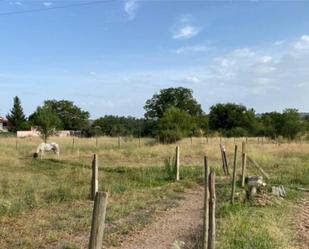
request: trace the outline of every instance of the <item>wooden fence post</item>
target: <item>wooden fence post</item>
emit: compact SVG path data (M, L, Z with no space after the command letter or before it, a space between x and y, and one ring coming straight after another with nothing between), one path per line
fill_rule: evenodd
M120 136L118 136L118 147L120 150L121 145Z
M227 162L226 151L224 145L221 144L220 146L222 155L223 167L225 175L229 175L228 163Z
M97 192L95 199L93 211L92 222L90 237L89 244L89 249L101 249L102 247L103 237L104 233L105 223L106 210L108 198L108 194L104 192Z
M16 137L16 147L15 145L16 148L16 152L18 149L18 137Z
M216 228L215 215L216 203L215 184L215 172L211 172L209 176L209 196L210 200L209 201L209 224L208 245L208 249L215 249L215 242Z
M237 145L235 145L234 156L233 174L232 183L232 187L231 200L231 204L234 204L235 189L236 187L236 173L237 157Z
M98 147L98 137L96 135L96 147Z
M175 156L176 160L175 159L176 166L175 164L176 168L176 181L179 181L180 177L179 178L180 163L180 147L178 146L176 146L176 158Z
M209 168L207 160L207 158L205 155L204 160L204 202L204 206L203 233L203 249L207 249L208 244L209 220Z
M98 158L97 154L94 154L93 160L92 163L92 174L91 191L91 200L94 200L97 192L98 192Z
M242 174L241 183L241 187L244 187L245 186L245 182L246 166L246 154L245 141L243 141L242 144Z
M220 143L220 148L222 160L222 166L224 174L225 175L227 175L225 164L224 156L223 151L223 147Z

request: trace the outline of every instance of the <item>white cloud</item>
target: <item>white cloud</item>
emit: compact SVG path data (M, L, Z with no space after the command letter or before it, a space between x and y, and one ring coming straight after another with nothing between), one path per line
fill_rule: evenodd
M178 29L174 31L173 38L178 40L189 39L199 34L200 33L200 29L199 27L193 26L189 24L185 24L185 25Z
M135 17L136 12L139 6L138 4L138 0L125 0L124 9L124 10L127 14L130 20L133 20Z
M177 54L184 54L199 53L206 52L210 50L210 49L211 48L206 45L192 45L194 46L189 46L181 47L173 51Z
M92 76L96 76L98 74L96 72L92 71L88 73Z
M308 50L309 48L309 35L304 35L300 37L293 45L294 49L299 50Z
M18 1L12 1L8 3L11 5L23 6L24 4L22 2Z
M278 46L282 45L286 43L286 40L277 40L279 41L275 41L273 45Z
M255 52L248 48L238 48L240 49L236 49L232 51L232 55L236 57L253 57L255 54Z
M49 7L54 3L50 2L43 2L42 4L46 7Z
M260 61L263 63L268 63L272 61L274 59L270 56L262 56Z
M198 83L202 81L196 76L192 75L193 76L189 76L187 77L187 81L194 83Z

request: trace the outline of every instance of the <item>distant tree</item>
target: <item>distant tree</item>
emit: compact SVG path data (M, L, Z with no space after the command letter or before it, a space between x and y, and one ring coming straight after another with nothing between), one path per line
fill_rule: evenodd
M209 121L208 116L203 114L203 115L197 117L193 117L194 122L194 126L193 130L192 135L197 136L201 136L205 135L209 133Z
M193 117L186 112L178 108L174 107L170 107L170 108L166 110L163 116L159 121L158 128L158 135L160 139L161 142L171 143L181 139L190 135L194 126Z
M298 133L302 132L305 128L305 127L302 122L302 121L297 109L287 109L285 110L284 110L282 115L283 119L282 131L282 135L290 139L295 139Z
M112 136L133 136L137 137L143 135L144 135L144 130L145 120L132 117L121 117L109 115L102 117L94 121L91 127L92 127L92 133L101 134Z
M273 138L273 139L280 135L282 135L282 127L284 122L282 114L277 112L271 112L269 113L263 113L259 119L258 118L260 125L259 135L261 135Z
M13 107L8 115L6 116L8 120L9 124L9 130L13 132L15 132L19 130L27 129L28 125L27 126L27 121L22 108L21 102L18 96L17 96L15 97L14 98L14 102Z
M159 94L154 94L152 98L146 101L144 108L146 111L145 115L146 119L158 120L163 117L166 110L172 107L175 107L187 113L192 116L199 116L203 114L201 106L193 97L192 93L193 93L191 89L180 87L176 88L169 88L161 90Z
M80 130L84 129L88 126L89 112L85 111L84 111L79 107L75 105L72 101L64 100L56 101L58 100L48 100L44 102L44 106L49 107L56 113L61 121L61 123L62 129L69 130Z
M40 107L38 107L35 113L34 113L29 117L29 121L30 121L32 125L36 126L41 133L42 138L46 143L48 139L55 131L55 130L61 126L61 121L59 117L55 111L49 106L44 105L46 106Z
M252 109L247 109L245 106L232 103L222 104L220 103L215 105L211 106L209 116L209 126L211 130L215 131L219 131L228 136L241 136L249 134L254 134L256 130L256 125L255 111Z

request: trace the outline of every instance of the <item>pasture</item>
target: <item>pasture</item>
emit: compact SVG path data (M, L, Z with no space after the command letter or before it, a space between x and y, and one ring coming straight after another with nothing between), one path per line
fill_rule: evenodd
M99 156L99 191L109 191L109 201L107 209L106 226L104 237L104 248L120 247L121 241L153 222L155 218L169 209L177 206L188 189L197 189L203 182L203 156L207 154L209 166L216 172L217 177L223 176L221 155L219 148L220 138L200 138L186 139L179 142L180 150L180 182L174 182L167 173L165 165L167 158L175 156L175 144L164 145L158 144L152 139L114 138L107 137L91 138L51 138L50 140L60 144L60 159L52 154L45 156L43 160L33 159L32 155L41 140L37 138L19 139L16 143L16 138L0 138L0 248L17 249L51 248L68 249L87 248L90 231L93 203L90 199L91 163L94 152ZM283 199L267 194L259 200L244 201L245 192L237 184L235 205L229 204L230 182L217 185L217 249L238 249L253 248L257 249L304 248L298 230L298 215L301 211L300 200L308 197L302 192L298 191L297 187L309 188L309 142L298 143L281 141L280 145L264 140L258 142L257 138L250 138L247 142L247 153L258 162L270 176L269 185L284 185L287 191L287 197ZM233 152L235 143L240 146L243 139L223 138L222 142L226 147L229 165L233 160ZM248 175L260 175L256 168L248 166ZM199 228L196 229L197 244L194 248L199 248ZM240 152L236 174L240 174Z

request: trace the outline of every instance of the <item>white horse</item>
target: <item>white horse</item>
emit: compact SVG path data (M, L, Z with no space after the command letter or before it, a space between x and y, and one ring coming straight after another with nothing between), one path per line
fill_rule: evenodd
M37 157L39 154L42 159L42 157L46 151L47 152L53 151L59 158L60 153L60 149L58 144L53 142L51 143L42 143L38 146L35 155L34 153L34 157Z

